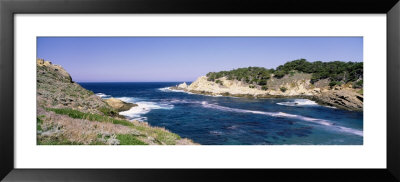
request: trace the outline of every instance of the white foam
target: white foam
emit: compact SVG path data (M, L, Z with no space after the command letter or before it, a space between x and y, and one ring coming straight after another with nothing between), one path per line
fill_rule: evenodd
M106 98L111 97L111 95L107 95L103 93L96 93L95 95L99 96L101 98Z
M232 112L249 113L265 115L275 117L281 117L297 119L325 126L331 126L339 131L353 134L361 136L363 136L363 131L355 129L345 127L341 126L337 126L333 123L327 120L321 119L302 116L300 115L290 114L282 112L270 112L258 111L241 109L225 107L214 104L210 104L204 101L200 103L202 104L202 106L206 108L218 109L219 110Z
M278 105L291 106L297 107L306 106L321 106L321 105L319 105L314 101L306 99L296 99L292 102L283 102L277 103ZM337 108L332 106L328 106L322 105L323 107L331 108L333 109L337 109Z
M184 100L174 99L167 102L172 103L182 103L187 104L185 103L198 104L202 104L202 101L198 101ZM203 102L205 102L204 100Z
M325 107L334 109L338 109L336 107L332 106L323 106Z
M341 126L337 126L337 128L341 129L339 130L347 133L351 133L356 135L363 136L363 131L355 129L345 127Z
M216 109L226 111L236 112L247 113L259 114L271 116L276 117L282 117L298 119L315 123L328 126L332 125L334 124L326 120L320 119L311 118L298 115L290 114L282 112L268 112L260 111L248 110L242 109L232 108L221 106L214 104L210 104L204 101L202 103L203 107Z
M213 135L221 135L223 133L220 131L210 131L209 133Z
M307 99L296 99L292 102L283 102L277 103L278 105L291 106L315 106L319 105L315 102Z
M209 94L205 95L205 94L194 93L187 91L183 90L171 89L171 87L166 87L162 88L157 89L163 92L177 92L184 93L192 95L210 96L211 97L226 97L239 98L241 97L229 96L224 96L219 94L215 95L207 95Z
M186 91L182 90L171 89L171 87L165 87L163 88L162 88L157 89L163 92L179 92L188 93Z
M302 116L300 115L291 114L282 112L269 112L261 111L249 110L234 108L226 107L215 104L211 104L205 101L198 101L184 100L174 99L169 101L169 103L179 103L188 104L186 103L195 104L199 104L206 108L208 108L220 110L229 112L233 112L248 113L265 115L275 117L280 117L297 119L308 122L317 124L322 126L326 126L337 131L342 132L349 133L361 136L363 136L363 131L361 130L354 129L341 126L338 126L334 123L328 120L321 119Z
M133 107L127 111L120 112L119 114L125 116L129 119L131 120L135 120L144 121L148 119L146 117L142 117L143 114L147 114L149 112L154 109L173 109L174 106L169 104L161 104L153 102L149 102L142 101L134 103L138 105L138 106ZM131 99L126 99L130 101L135 99L133 98Z

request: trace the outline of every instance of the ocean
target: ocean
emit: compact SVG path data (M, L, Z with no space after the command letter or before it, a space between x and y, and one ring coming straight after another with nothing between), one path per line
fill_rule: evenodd
M102 98L114 97L124 101L138 104L138 106L119 113L130 120L138 120L147 122L153 126L163 127L185 138L189 138L195 142L204 145L363 145L363 113L343 110L319 105L308 99L261 99L228 97L220 96L214 97L169 90L168 87L177 85L182 82L148 82L95 83L78 83L83 87L92 91Z

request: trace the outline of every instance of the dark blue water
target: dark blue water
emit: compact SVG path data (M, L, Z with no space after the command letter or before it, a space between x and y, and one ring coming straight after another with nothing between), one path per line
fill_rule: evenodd
M119 98L124 101L137 103L139 106L120 113L130 119L145 121L154 126L160 126L178 134L182 137L189 138L198 143L206 145L274 145L278 144L313 145L363 145L363 113L347 111L318 105L311 101L302 99L257 99L226 97L214 97L170 91L165 87L174 86L180 83L156 83L79 83L85 88L91 90L103 98L112 97Z

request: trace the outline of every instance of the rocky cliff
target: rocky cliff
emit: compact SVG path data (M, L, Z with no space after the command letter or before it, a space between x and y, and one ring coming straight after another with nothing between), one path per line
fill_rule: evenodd
M85 112L97 114L104 114L98 109L100 108L113 112L112 108L104 102L101 98L97 96L92 92L83 88L78 84L74 82L68 72L66 72L60 65L55 65L48 61L44 61L43 59L37 59L37 100L38 106L46 107L59 108L73 108L80 111Z
M362 111L363 107L363 95L360 93L361 89L356 89L352 87L352 84L344 84L340 86L337 85L333 87L329 86L329 79L322 79L312 84L311 79L312 75L304 73L295 73L290 75L286 75L281 78L275 78L273 74L268 80L267 86L263 87L257 85L249 84L245 82L237 80L229 80L225 77L219 78L219 82L211 81L206 76L202 76L188 86L186 83L171 88L182 90L193 93L217 96L218 95L227 96L246 97L265 98L288 97L297 98L295 97L312 99L321 104L354 111Z
M136 106L133 104L125 103L117 99L109 99L105 101L98 97L91 91L85 89L73 81L69 73L59 65L55 65L48 61L41 59L37 59L37 145L79 145L83 144L88 145L177 145L196 144L188 139L184 139L177 135L163 128L155 127L151 126L144 122L132 121L125 120L124 117L119 115L118 112Z

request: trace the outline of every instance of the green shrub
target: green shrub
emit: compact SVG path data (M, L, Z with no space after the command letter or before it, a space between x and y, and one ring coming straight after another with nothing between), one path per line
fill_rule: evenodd
M363 62L340 62L342 61L325 62L317 61L313 62L309 62L304 59L299 59L292 61L288 62L283 65L277 67L277 72L282 71L287 73L293 70L306 73L311 73L312 77L311 82L313 83L321 79L328 79L336 81L342 81L346 83L348 82L357 80L363 76Z
M278 70L280 71L276 71L274 77L279 78L281 78L285 76L286 72L282 70Z
M207 73L208 81L213 81L222 77L226 77L229 80L236 80L243 81L247 83L255 82L259 82L259 80L266 80L270 78L270 74L271 74L273 70L269 70L261 67L249 67L247 68L240 68L229 71L211 72Z
M327 62L317 61L313 62L309 62L304 59L298 59L286 63L277 67L276 70L272 69L268 69L261 67L251 67L234 69L229 71L209 72L207 75L209 81L213 81L222 77L226 77L230 80L234 80L234 79L248 83L252 83L257 82L258 85L266 85L258 80L268 80L272 72L278 79L283 77L288 74L292 77L297 72L312 74L311 83L313 84L319 80L324 79L328 79L336 81L340 81L344 83L353 82L357 80L362 79L363 75L363 62L343 62L339 61Z
M223 81L219 80L215 80L215 83L222 85L223 85Z
M263 79L261 80L260 80L256 83L259 85L267 85L267 80Z
M335 86L335 85L339 85L340 87L341 83L342 82L336 81L331 81L329 84L329 85L331 88Z
M263 90L267 90L269 88L265 85L260 88Z
M282 87L279 89L283 92L285 92L287 89L288 88Z
M253 85L249 85L249 88L255 88L255 86Z
M101 112L105 115L108 116L117 116L118 114L116 111L111 108L105 107L100 107L99 110Z

